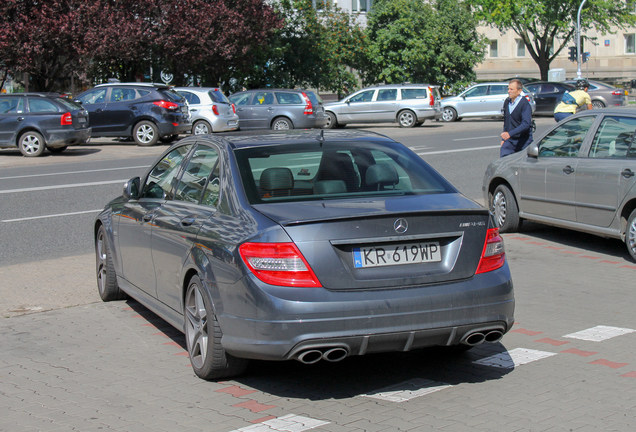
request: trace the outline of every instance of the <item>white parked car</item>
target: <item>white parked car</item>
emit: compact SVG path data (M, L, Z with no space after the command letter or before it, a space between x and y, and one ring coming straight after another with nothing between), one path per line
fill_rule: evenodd
M176 87L175 90L185 97L188 103L192 122L192 133L195 135L207 134L215 132L223 132L237 130L239 127L239 118L234 107L220 89L212 87L208 88L200 87Z

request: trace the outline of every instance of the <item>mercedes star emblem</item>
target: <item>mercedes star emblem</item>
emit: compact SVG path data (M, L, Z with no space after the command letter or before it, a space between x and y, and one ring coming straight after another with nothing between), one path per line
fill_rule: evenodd
M394 230L398 233L402 234L406 232L408 228L408 223L405 219L401 218L397 219L394 223Z

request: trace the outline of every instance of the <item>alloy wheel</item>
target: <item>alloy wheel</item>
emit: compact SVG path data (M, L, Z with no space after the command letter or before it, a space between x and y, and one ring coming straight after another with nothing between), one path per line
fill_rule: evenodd
M197 284L192 284L188 290L186 297L185 311L186 315L186 338L193 366L200 369L205 363L208 353L208 317L203 297Z
M501 191L497 191L493 199L493 210L495 217L496 222L498 227L502 227L505 223L506 219L507 207L506 199L504 195Z

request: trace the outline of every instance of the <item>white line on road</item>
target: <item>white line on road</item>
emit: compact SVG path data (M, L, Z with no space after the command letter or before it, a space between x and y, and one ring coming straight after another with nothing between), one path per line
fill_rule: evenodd
M457 139L453 139L453 141L459 141L474 140L485 139L500 138L500 136L498 135L496 136L477 137L463 138Z
M111 171L119 170L136 169L149 168L146 164L145 166L140 166L124 167L104 169L92 170L73 171L67 172L61 172L41 174L28 175L16 176L4 177L0 177L0 180L14 179L27 178L48 176L59 175L65 175L87 173L91 173Z
M67 213L59 214L47 215L31 217L20 218L16 219L2 220L0 222L14 222L31 220L57 217L61 217L75 215L94 213L102 211L102 209L98 210L92 210L76 212Z
M0 190L0 194L4 194L20 192L40 191L44 190L59 189L79 187L92 186L111 184L121 183L123 185L128 179L123 180L115 180L100 182L95 182L72 184L68 184L36 187L16 189L4 190Z
M497 149L501 147L498 145L495 146L480 147L474 148L455 149L451 150L436 151L430 152L417 152L415 153L421 156L422 155L431 155L438 154L453 153L470 151L474 151L492 149Z

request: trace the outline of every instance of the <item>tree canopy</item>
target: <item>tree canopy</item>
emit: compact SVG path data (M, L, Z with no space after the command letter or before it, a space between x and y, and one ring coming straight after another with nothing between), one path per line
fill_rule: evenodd
M397 83L407 81L445 85L466 84L475 79L474 66L483 59L486 44L483 37L476 30L477 22L474 18L468 5L464 1L450 0L439 0L428 2L417 0L377 0L373 2L374 10L369 16L367 31L368 56L364 76L366 82L378 82Z
M539 67L542 79L547 80L551 63L575 37L576 31L577 14L582 0L517 0L513 1L497 0L468 0L475 9L477 18L503 31L512 30L521 38L533 59ZM588 0L583 8L581 16L581 32L592 28L605 33L610 32L613 25L621 29L636 24L636 15L634 15L634 3L630 1L608 0Z

